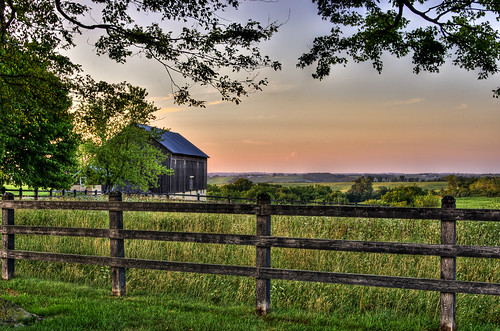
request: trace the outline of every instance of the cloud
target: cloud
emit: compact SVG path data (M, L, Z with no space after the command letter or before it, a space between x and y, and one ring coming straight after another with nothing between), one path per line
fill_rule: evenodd
M170 96L152 97L148 99L154 102L158 102L170 100L174 97L173 96L172 94L168 95Z
M393 105L403 105L414 104L422 102L424 100L421 98L411 98L413 99L403 100L394 100L383 104L384 106Z
M462 104L458 106L457 109L464 109L468 108L468 105L466 104Z
M248 117L249 120L265 120L276 119L278 116L275 114L259 114L261 115L251 116L253 117Z
M221 104L224 102L221 100L217 100L219 101L214 101L206 103L206 106L209 106Z
M186 110L185 108L173 107L163 107L158 111L156 112L161 114L164 113L169 113L178 112Z
M255 140L246 139L239 142L243 143L241 144L254 145L269 145L270 143L265 141L261 141Z

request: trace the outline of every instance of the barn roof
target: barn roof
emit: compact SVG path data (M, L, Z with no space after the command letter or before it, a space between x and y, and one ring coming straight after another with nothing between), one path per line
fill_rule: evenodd
M165 131L158 142L171 152L172 154L176 154L206 158L210 157L206 154L180 134L175 132ZM147 125L139 125L149 131L153 128Z

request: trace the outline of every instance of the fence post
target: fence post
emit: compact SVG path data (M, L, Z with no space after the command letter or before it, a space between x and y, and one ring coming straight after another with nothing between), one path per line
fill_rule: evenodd
M34 200L38 200L38 188L35 188L34 191Z
M14 277L15 271L15 259L2 258L2 279L8 280ZM2 234L2 255L6 256L8 250L14 250L15 246L15 234ZM15 225L14 209L2 209L2 225ZM4 193L2 196L2 200L14 200L14 195L11 193Z
M49 195L51 199L53 196L53 190L52 187L49 191Z
M75 199L77 195L77 191L75 188L74 190L74 195Z
M22 200L23 194L23 190L21 186L19 189L19 200Z
M126 287L125 268L121 267L111 267L112 292L113 296L122 296L126 294ZM125 257L124 250L124 239L114 239L111 235L110 242L110 256L113 258L121 258ZM123 229L123 211L109 211L109 222L110 230L118 230ZM122 201L122 196L121 192L110 192L109 197L109 202L118 202Z
M456 305L455 300L455 293L441 292L440 297L440 331L455 331L455 309ZM450 245L456 245L456 221L453 219L441 219L441 244ZM446 280L456 280L456 257L441 257L441 279ZM441 208L446 209L456 209L456 201L454 197L450 196L445 196L442 200Z
M271 250L269 246L256 246L256 266L258 270L258 274L256 280L256 313L259 315L266 315L270 310L270 290L271 288L270 279L259 278L260 268L269 268L271 265ZM260 212L257 216L256 231L256 236L271 236L271 215ZM257 205L270 205L270 195L263 193L257 197Z

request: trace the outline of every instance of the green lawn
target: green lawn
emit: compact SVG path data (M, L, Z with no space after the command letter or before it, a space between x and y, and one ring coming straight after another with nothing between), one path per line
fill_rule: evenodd
M456 204L457 208L472 209L500 209L500 197L495 197L491 198L487 197L460 197L456 199Z
M19 277L9 281L0 281L0 297L23 307L30 312L42 317L42 321L30 320L23 322L27 326L21 330L243 330L405 330L436 330L438 323L435 315L417 311L406 314L399 314L390 310L376 310L356 311L351 313L339 312L319 312L303 309L275 309L267 316L262 317L255 315L253 308L245 304L230 301L216 304L186 297L178 293L146 293L136 292L120 298L112 297L109 289L61 282ZM484 325L470 330L496 330L494 325Z

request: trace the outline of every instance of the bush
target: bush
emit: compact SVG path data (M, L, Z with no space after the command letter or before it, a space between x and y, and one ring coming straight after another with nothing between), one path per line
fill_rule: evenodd
M418 207L435 208L440 207L441 203L440 197L430 193L428 194L423 196L419 196L415 199L414 206L414 207Z
M388 205L392 206L403 207L439 207L440 203L439 197L434 195L426 190L416 186L399 186L391 190L382 196L381 200Z
M335 203L342 204L347 204L349 201L346 196L345 194L338 190L336 190L326 195L325 200L325 202Z

